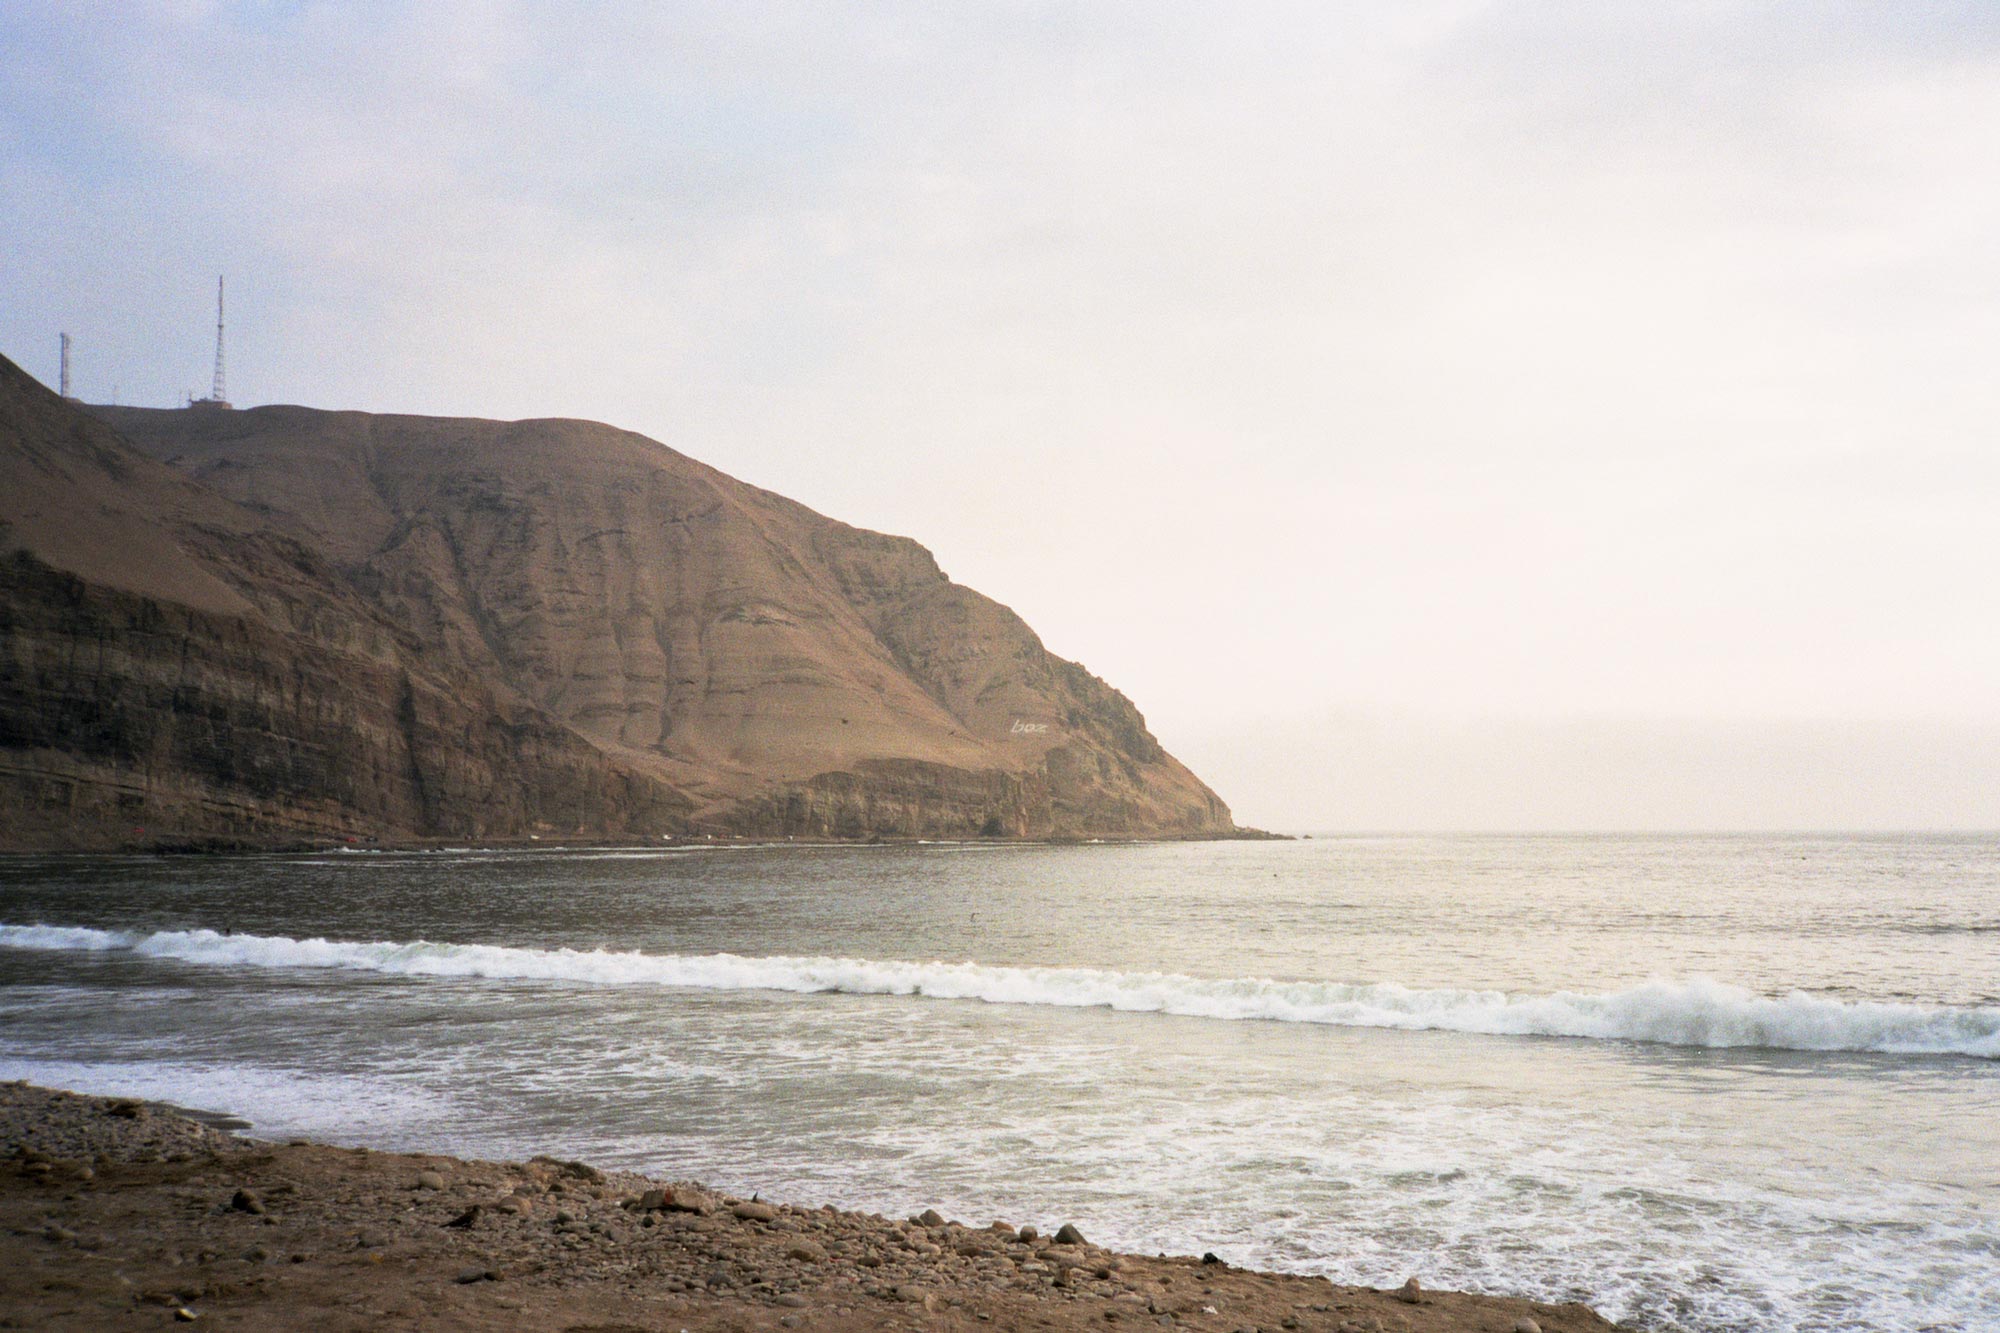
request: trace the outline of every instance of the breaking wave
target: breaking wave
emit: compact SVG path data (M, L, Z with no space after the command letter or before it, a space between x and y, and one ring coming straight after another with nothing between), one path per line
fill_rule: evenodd
M628 951L545 949L428 942L352 942L182 930L145 933L43 925L0 925L0 947L27 950L113 952L219 967L339 969L400 976L555 981L579 984L911 996L1005 1004L1105 1008L1232 1021L1256 1020L1497 1035L1584 1038L1701 1047L1960 1056L2000 1060L2000 1006L1942 1007L1829 999L1798 992L1770 998L1710 978L1653 982L1612 993L1520 995L1494 991L1243 978L1218 980L1163 973L822 957L650 954Z

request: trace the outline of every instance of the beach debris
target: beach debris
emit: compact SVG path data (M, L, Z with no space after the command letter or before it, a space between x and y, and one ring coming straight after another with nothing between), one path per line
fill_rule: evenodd
M1398 1300L1411 1304L1420 1304L1423 1299L1423 1290L1419 1281L1416 1277L1412 1275L1394 1294Z
M580 1161L558 1159L547 1155L538 1155L530 1159L533 1163L552 1168L567 1176L594 1184L604 1182L603 1174L598 1169Z
M1061 1245L1082 1245L1086 1243L1082 1233L1073 1224L1065 1223L1056 1233L1054 1239L1055 1243Z
M266 1211L265 1205L256 1193L246 1188L239 1188L234 1194L230 1203L230 1209L254 1215L263 1215Z
M474 1226L483 1210L482 1206L474 1203L458 1216L442 1225L447 1228L468 1229Z
M441 1191L446 1188L446 1181L441 1172L427 1170L417 1173L415 1188L419 1190Z
M1531 1317L1523 1316L1515 1321L1513 1328L1513 1333L1541 1333L1541 1328L1538 1322Z

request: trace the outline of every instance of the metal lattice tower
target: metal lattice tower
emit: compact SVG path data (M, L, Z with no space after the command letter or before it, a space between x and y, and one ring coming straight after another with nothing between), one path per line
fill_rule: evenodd
M212 388L210 397L213 402L220 404L228 402L225 387L224 325L224 289L223 278L218 276L218 301L215 361Z
M60 346L59 393L63 399L71 399L70 368L71 337L66 331L59 334Z

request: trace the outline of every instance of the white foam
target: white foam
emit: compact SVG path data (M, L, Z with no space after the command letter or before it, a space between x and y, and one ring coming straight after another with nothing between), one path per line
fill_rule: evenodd
M343 969L405 976L557 981L581 984L909 996L1062 1007L1095 1007L1233 1021L1253 1020L1485 1034L1622 1040L1696 1047L1753 1047L1817 1051L1960 1055L2000 1060L2000 1007L1841 1001L1797 992L1773 998L1708 978L1653 982L1617 992L1515 995L1494 991L1247 978L1207 979L1174 974L822 957L648 954L630 951L551 949L412 941L351 942L187 930L140 933L45 925L0 925L0 947L60 951L121 952L206 966Z
M460 1113L444 1090L400 1086L389 1079L234 1065L168 1060L133 1063L69 1060L0 1052L0 1080L19 1080L101 1096L132 1096L239 1117L261 1135L308 1135L331 1142L345 1141L362 1125L384 1144L451 1124Z

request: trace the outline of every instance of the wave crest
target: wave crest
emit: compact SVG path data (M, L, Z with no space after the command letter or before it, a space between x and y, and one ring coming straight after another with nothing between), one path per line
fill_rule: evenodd
M1231 1021L1253 1020L1486 1034L1636 1041L1681 1046L2000 1058L2000 1006L1932 1007L1898 1003L1840 1001L1798 992L1770 998L1716 980L1656 981L1616 992L1519 995L1493 991L1242 978L1210 979L1165 973L822 957L648 954L632 951L549 949L410 941L353 942L184 930L143 933L43 925L0 925L0 948L123 953L207 966L270 968L333 968L404 976L549 981L580 984L912 996L1006 1004L1104 1008Z

